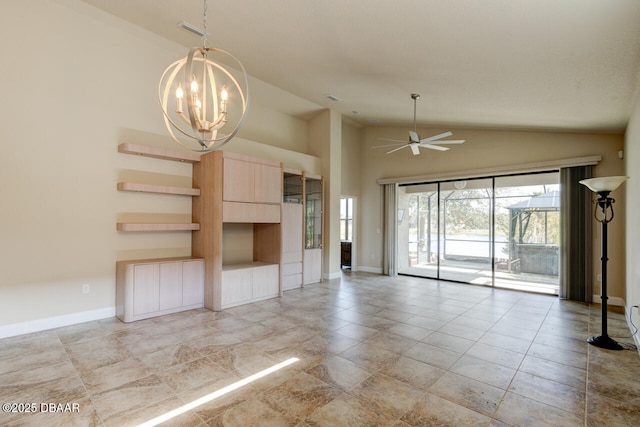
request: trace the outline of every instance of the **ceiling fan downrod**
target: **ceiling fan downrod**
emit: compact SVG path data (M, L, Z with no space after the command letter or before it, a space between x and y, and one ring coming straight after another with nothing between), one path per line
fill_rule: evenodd
M412 92L411 97L414 101L414 132L417 133L416 120L416 106L417 102L416 101L420 98L420 94L413 93Z

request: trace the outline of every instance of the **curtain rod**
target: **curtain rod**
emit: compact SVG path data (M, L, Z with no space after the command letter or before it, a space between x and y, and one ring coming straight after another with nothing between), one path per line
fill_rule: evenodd
M538 162L478 169L471 170L437 173L402 177L382 178L376 181L379 185L392 184L404 184L443 180L479 178L478 177L499 175L515 173L523 173L540 172L569 167L573 167L591 165L596 165L601 161L602 157L598 155L542 162Z

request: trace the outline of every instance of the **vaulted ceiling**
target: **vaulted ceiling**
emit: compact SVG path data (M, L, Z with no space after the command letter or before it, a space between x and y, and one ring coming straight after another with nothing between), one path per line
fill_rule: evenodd
M225 49L240 59L251 76L297 96L305 101L280 103L279 109L304 118L318 108L333 108L362 126L391 126L412 124L413 104L409 93L421 93L417 109L418 125L566 131L622 132L626 125L640 84L640 0L397 0L208 0L208 28L210 45ZM199 0L83 0L123 19L188 47L200 44L199 37L178 27L180 20L202 27L203 2Z

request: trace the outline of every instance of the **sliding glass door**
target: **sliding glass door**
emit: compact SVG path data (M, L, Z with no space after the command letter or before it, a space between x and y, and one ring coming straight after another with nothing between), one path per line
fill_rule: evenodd
M438 278L439 247L438 236L438 183L398 187L398 245L398 273L434 278Z
M493 243L492 226L492 198L493 192L491 179L477 179L445 182L440 185L440 239L441 245L440 278L447 280L490 285L491 281Z
M398 188L398 273L409 275L554 294L558 294L559 220L559 189L557 172L403 185Z
M560 219L559 173L554 172L541 174L495 177L496 233L508 243L496 251L495 278L495 286L499 287L545 293L558 294L559 287Z

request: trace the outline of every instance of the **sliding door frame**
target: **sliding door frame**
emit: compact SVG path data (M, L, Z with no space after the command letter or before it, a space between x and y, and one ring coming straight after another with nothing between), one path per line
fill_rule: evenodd
M444 220L441 203L442 183L451 183L459 181L485 180L490 179L490 186L485 189L490 190L488 207L489 221L488 227L489 257L490 274L491 280L490 287L496 287L496 217L496 179L503 178L529 176L556 173L558 176L558 186L560 183L560 170L556 169L549 169L531 172L498 174L490 176L471 177L467 177L463 179L445 179L432 181L405 183L397 185L396 190L400 187L409 187L415 185L436 185L437 190L437 205L436 209L437 215L437 246L436 279L452 282L468 284L472 283L460 280L442 278L441 273L441 257L443 248L441 242L443 238L441 233L444 226L442 222ZM397 274L409 276L431 278L414 274L396 272ZM396 241L395 250L398 252L399 248ZM431 234L427 237L431 242ZM397 204L397 193L395 200ZM419 206L418 204L418 216L419 214ZM429 214L431 216L431 208ZM398 235L396 232L396 240Z

